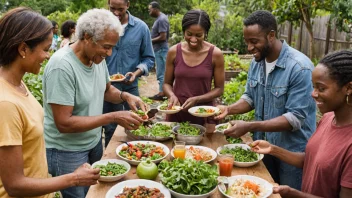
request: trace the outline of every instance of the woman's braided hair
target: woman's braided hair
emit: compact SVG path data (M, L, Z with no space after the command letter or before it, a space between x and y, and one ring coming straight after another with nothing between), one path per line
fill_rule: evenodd
M342 87L343 86L347 83L352 81L352 51L347 50L344 50L335 52L332 53L327 55L322 59L318 62L321 64L325 65L328 69L331 77L337 81L338 85Z

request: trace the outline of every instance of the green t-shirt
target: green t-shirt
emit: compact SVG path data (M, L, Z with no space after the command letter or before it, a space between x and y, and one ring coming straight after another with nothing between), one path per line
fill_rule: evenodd
M53 54L46 66L43 79L44 109L44 131L46 148L55 148L59 150L70 151L84 151L89 150L95 147L101 138L101 127L96 128L85 132L75 133L60 133L55 124L50 103L68 106L73 106L73 115L78 116L94 116L101 115L103 110L104 94L106 89L106 85L109 81L109 76L105 60L98 64L94 64L90 67L85 66L77 57L69 46L65 46Z

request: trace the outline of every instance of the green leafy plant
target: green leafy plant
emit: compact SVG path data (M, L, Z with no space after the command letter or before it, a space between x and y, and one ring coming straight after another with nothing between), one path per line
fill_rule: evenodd
M247 77L247 72L243 71L239 73L239 75L235 78L231 79L231 81L225 84L224 91L224 92L221 98L223 104L228 105L230 105L238 101L243 94L245 90L246 83ZM249 121L254 119L254 110L249 112L248 113L235 115L227 116L225 120L240 120Z
M238 54L231 54L229 55L225 55L224 58L225 70L241 70L248 71L250 64L250 62L242 60L239 58Z
M216 165L211 165L207 164L202 161L198 161L190 159L176 159L171 162L164 160L160 163L158 167L162 175L161 180L163 185L172 190L179 193L189 195L198 195L205 194L213 190L217 186L218 169Z
M26 73L23 78L24 83L25 83L29 90L32 94L42 106L43 104L43 98L42 85L42 81L45 67L48 61L46 60L47 61L43 62L43 66L40 69L40 71L38 75L29 73Z

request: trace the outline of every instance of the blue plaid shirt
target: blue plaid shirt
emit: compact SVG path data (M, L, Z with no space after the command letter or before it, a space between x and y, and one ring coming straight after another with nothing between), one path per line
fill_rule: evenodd
M308 140L316 128L316 105L311 95L313 90L312 81L312 70L315 68L309 58L302 53L291 47L284 41L282 47L279 57L275 66L267 78L267 82L265 82L266 76L264 68L265 60L260 62L252 61L250 67L245 92L241 98L248 102L255 111L255 119L259 121L272 119L280 116L284 116L292 126L293 131L277 132L265 132L265 137L263 132L256 132L253 139L265 139L271 143L291 151L297 151L302 152L304 151Z

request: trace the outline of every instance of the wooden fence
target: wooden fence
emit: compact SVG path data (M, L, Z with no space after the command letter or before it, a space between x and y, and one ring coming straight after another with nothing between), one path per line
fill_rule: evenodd
M352 49L352 42L351 40L352 34L344 32L339 32L333 23L329 28L328 26L329 16L324 16L322 17L318 17L313 20L313 30L315 54L313 57L320 59L326 54L333 51L344 49ZM292 27L291 23L287 22L280 25L278 29L278 34L280 39L284 39L291 44L290 45L300 51L309 56L309 34L303 22L299 27Z

